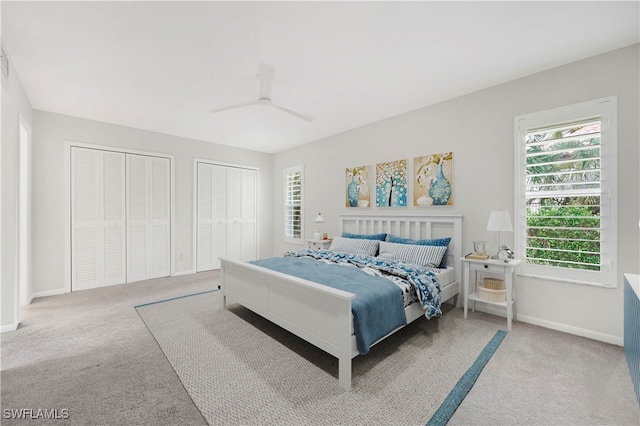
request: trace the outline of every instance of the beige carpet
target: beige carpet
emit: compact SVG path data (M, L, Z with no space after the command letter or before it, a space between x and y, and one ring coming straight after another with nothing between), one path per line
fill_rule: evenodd
M432 320L420 319L374 347L368 355L354 358L352 392L344 392L338 385L336 359L238 305L232 305L228 311L220 310L218 291L139 307L138 312L157 341L196 405L210 424L347 424L424 425L500 327L490 322L481 323L462 320L462 310L452 309L441 318Z

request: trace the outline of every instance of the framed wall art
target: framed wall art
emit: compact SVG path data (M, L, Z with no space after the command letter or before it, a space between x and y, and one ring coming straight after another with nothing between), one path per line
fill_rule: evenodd
M407 160L398 160L395 161L376 164L376 207L407 207Z
M414 158L414 169L413 190L414 206L444 206L453 204L453 152L446 152Z
M365 208L370 206L370 166L360 166L346 169L346 207L356 207Z

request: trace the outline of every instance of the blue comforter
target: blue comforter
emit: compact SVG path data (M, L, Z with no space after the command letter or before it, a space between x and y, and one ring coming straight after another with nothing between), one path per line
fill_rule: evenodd
M287 252L284 257L272 258L252 261L253 264L342 290L347 291L356 295L352 302L352 309L357 346L360 354L366 354L373 343L400 327L406 325L406 321L401 290L388 279L368 273L361 269L371 268L381 271L385 274L398 275L412 283L424 308L426 317L440 316L440 286L434 273L427 269L392 260L383 260L369 256L340 253L321 250L303 250L296 252Z

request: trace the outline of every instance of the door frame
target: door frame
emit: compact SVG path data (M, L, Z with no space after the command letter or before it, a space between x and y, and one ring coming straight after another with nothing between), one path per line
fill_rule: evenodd
M33 297L32 293L31 274L31 218L31 183L32 167L31 158L32 136L32 130L25 118L19 112L19 175L18 194L19 210L18 218L19 224L18 228L19 266L17 270L17 276L19 283L18 289L19 301L17 308L18 318L20 317L20 311L21 307L30 304ZM25 133L23 139L23 129Z
M176 230L175 221L175 156L170 154L150 151L136 150L120 147L72 141L65 141L64 146L65 210L65 260L64 283L64 293L71 293L71 252L72 248L71 241L71 225L72 221L71 212L71 151L72 147L92 149L113 152L150 156L169 159L170 165L170 245L170 276L175 276L175 243L176 239L175 234Z
M240 168L250 170L256 171L256 192L255 196L256 210L256 257L260 259L260 216L260 210L259 206L260 196L260 168L256 166L252 166L244 164L225 162L201 158L194 158L193 163L193 206L192 210L193 214L192 262L192 271L197 274L198 238L198 163L203 163L216 166L222 166Z

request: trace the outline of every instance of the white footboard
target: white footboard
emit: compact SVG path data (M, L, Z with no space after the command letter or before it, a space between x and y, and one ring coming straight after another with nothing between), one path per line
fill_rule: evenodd
M352 327L351 300L356 296L351 293L318 284L244 262L221 258L221 286L223 307L228 297L240 304L334 356L339 359L339 385L346 390L351 389Z

